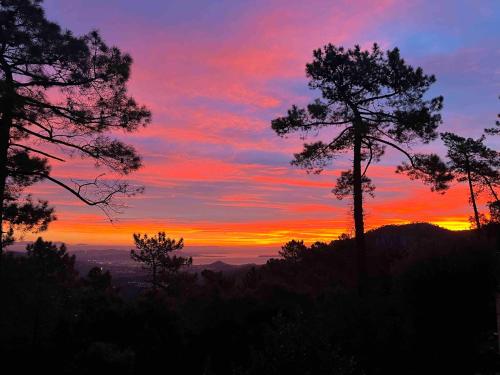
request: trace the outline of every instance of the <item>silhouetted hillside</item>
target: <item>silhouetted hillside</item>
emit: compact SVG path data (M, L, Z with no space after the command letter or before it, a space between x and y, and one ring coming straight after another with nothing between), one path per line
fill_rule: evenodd
M181 369L186 374L248 375L267 374L324 374L355 375L446 373L461 374L490 374L499 368L496 353L495 293L498 285L498 262L494 251L496 239L485 234L480 238L473 232L451 232L426 223L383 227L368 233L369 287L362 296L358 294L353 240L346 239L300 246L286 259L273 259L263 266L248 265L236 266L221 262L191 267L189 273L180 272L164 289L153 290L144 272L138 266L116 276L97 267L79 276L74 265L79 263L65 248L41 241L27 253L8 254L3 257L0 296L4 307L0 316L0 351L21 371L36 363L37 370L52 368L58 362L59 373L76 374L98 373L103 369L124 374L140 374L162 368Z
M477 241L475 231L451 231L429 223L414 223L399 225L388 225L366 232L368 250L369 270L371 277L377 277L397 274L418 261L446 255ZM322 281L327 284L335 280L344 285L352 287L355 282L355 271L354 267L355 257L354 239L347 239L328 243L314 243L304 255L304 264L308 266L301 271L302 276L311 275L318 281L324 276L328 278ZM85 274L93 267L100 267L113 273L115 283L120 289L123 295L135 296L148 286L144 282L146 276L141 267L131 261L127 251L112 249L101 249L99 250L78 250L72 253L76 255L76 268L81 274ZM203 283L201 273L205 270L222 273L224 277L238 280L244 277L252 267L264 273L272 273L268 279L279 279L278 264L282 260L277 256L265 265L246 264L236 265L220 261L204 264L193 265L184 269L188 272L198 274L198 282ZM307 282L297 286L298 289L307 286Z
M405 242L419 240L425 238L447 238L456 236L458 234L460 235L464 232L456 232L428 223L410 223L412 224L388 225L371 230L366 233L367 238L371 240L398 239L407 241Z

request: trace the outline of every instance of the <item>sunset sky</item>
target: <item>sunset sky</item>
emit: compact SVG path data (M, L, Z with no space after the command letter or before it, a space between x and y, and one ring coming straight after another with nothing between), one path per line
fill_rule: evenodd
M290 239L329 240L352 229L349 201L337 201L331 191L337 175L351 163L348 157L339 159L322 175L309 175L289 164L293 153L301 150L302 140L296 135L283 140L270 129L270 120L285 113L292 104L305 105L314 95L307 88L304 65L311 60L312 51L329 42L347 47L357 44L367 48L375 41L385 48L400 47L402 56L411 64L422 66L425 72L438 77L431 94L445 96L442 130L477 137L485 127L492 126L500 109L500 28L500 2L496 0L391 1L345 0L305 1L285 0L223 1L197 0L45 0L46 17L79 34L98 28L107 42L133 55L134 61L129 90L138 101L148 106L153 114L153 123L147 128L124 138L143 154L145 167L130 177L133 182L145 185L145 193L128 201L128 207L113 225L97 209L84 206L57 187L49 184L38 185L34 191L38 197L46 198L56 207L58 219L44 235L47 239L86 244L130 244L132 232L152 232L163 230L173 237L183 237L188 245L260 246L281 244ZM377 187L375 199L366 199L366 223L369 228L391 223L429 221L451 229L467 229L470 212L465 186L459 185L444 195L432 193L422 184L394 174L395 166L404 159L390 152L368 173ZM54 166L54 175L65 179L90 177L99 173L91 163L76 159L71 164ZM434 151L444 155L441 142L437 141L414 151ZM490 146L499 150L499 140L488 140Z

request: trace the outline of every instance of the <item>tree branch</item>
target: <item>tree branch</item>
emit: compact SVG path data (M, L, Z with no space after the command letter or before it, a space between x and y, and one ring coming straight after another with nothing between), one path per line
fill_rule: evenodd
M42 135L26 128L16 124L13 125L13 126L31 135L52 143L63 145L68 147L73 148L85 153L90 156L96 158L99 156L93 153L81 146L77 145L58 139L55 138Z
M321 121L308 123L304 124L304 127L311 127L321 125L343 125L352 122L349 120L343 120L345 121L333 122L329 122Z
M81 195L78 191L74 189L62 182L54 178L47 174L41 173L34 173L53 182L71 193L84 203L90 206L107 205L109 204L109 199L110 198L97 201L93 201L89 200Z
M362 174L362 178L363 177L365 176L368 169L372 161L373 157L372 145L373 144L369 143L367 145L369 149L370 153L370 156L368 161L366 165Z
M486 176L482 176L485 181L485 182L489 188L492 194L496 201L500 200L499 199L498 196L493 188L492 184Z
M393 143L376 137L368 136L364 136L367 138L383 143L392 147L404 154L409 160L413 168L414 168L418 169L414 163L412 156L405 150Z
M400 93L397 91L391 92L393 93L377 96L373 97L362 100L356 103L359 104L370 102L376 100L389 98L398 94Z
M45 156L62 162L65 162L65 160L56 156L50 154L40 150L35 149L25 145L13 143L10 143L9 146L13 146L22 148L26 150L34 152Z
M341 131L337 137L335 137L335 139L326 146L329 147L333 146L336 142L340 140L343 135L348 131L354 128L351 126L350 126Z

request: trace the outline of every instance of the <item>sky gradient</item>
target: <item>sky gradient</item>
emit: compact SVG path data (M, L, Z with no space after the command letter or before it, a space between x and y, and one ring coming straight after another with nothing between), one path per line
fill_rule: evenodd
M311 61L312 51L329 42L347 47L357 44L367 48L375 41L385 48L399 47L405 60L438 78L430 95L444 95L443 126L439 129L476 137L494 122L499 109L500 79L500 4L497 0L390 1L305 1L283 0L270 1L114 0L45 0L45 6L48 18L79 34L98 28L106 41L131 54L134 60L129 88L133 96L152 110L153 122L149 127L129 136L119 136L136 147L143 156L145 167L130 177L133 182L145 185L145 194L126 201L129 206L113 225L95 208L85 207L57 187L47 184L37 185L33 192L56 206L58 219L43 236L48 239L74 243L101 244L131 244L131 233L163 230L173 237L184 237L187 245L276 246L292 238L329 241L352 227L348 200L338 201L331 192L336 176L351 163L348 157L339 159L321 175L309 175L289 164L293 153L301 150L302 140L296 135L283 140L270 130L270 120L283 114L292 104L305 105L314 95L306 88L305 63ZM427 187L394 173L395 166L403 160L399 155L388 152L379 164L371 167L369 175L377 186L375 199L366 199L366 222L368 229L390 223L429 221L451 229L467 229L470 212L465 185L457 185L444 195L431 193ZM65 179L91 177L99 173L92 164L76 159L66 165L54 165L54 175ZM438 141L414 151L434 151L443 155L442 143ZM489 140L488 145L498 150L499 140Z

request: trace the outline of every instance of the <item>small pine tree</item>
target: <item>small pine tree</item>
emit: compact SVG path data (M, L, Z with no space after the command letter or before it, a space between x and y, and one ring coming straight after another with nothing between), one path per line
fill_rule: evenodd
M473 216L472 220L476 228L480 229L484 221L478 209L477 196L485 191L492 199L490 206L494 211L498 196L496 190L500 185L500 154L484 144L485 136L475 139L462 137L448 131L440 136L447 149L447 161L443 162L437 155L426 156L418 155L415 159L419 169L411 165L405 164L399 168L399 172L406 173L413 179L418 178L428 181L438 181L439 189L444 191L450 188L449 183L454 180L467 183L469 190L469 200L473 209Z
M171 254L172 252L180 250L185 246L182 238L178 241L167 237L165 232L158 232L158 234L153 236L138 233L133 235L136 250L131 250L131 258L135 261L141 263L144 269L148 272L150 277L149 281L156 292L158 288L167 289L174 279L179 276L181 268L192 264L192 257L187 258Z
M302 240L298 241L296 240L292 240L283 245L279 253L279 254L284 260L292 262L298 262L304 255L307 250L307 247Z

